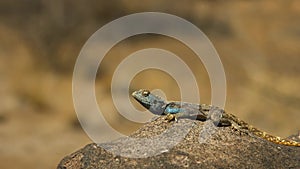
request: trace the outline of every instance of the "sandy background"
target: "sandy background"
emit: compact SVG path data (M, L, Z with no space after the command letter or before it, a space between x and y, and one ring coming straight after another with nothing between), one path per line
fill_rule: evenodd
M300 1L236 1L228 3L221 1L186 1L174 2L170 0L160 2L120 1L115 0L107 2L95 1L88 2L84 1L37 1L27 2L19 0L0 2L0 146L0 168L55 168L61 158L83 146L91 141L81 128L76 116L72 100L72 75L75 62L80 50L89 37L102 26L110 21L131 13L149 11L159 11L177 15L188 20L199 27L210 39L218 52L224 66L227 79L227 96L226 109L257 127L275 135L285 137L294 133L300 129L300 94L299 90L300 80ZM130 54L138 50L151 47L169 50L181 57L192 69L200 86L201 102L210 103L210 87L208 76L202 63L196 60L196 56L184 45L173 39L159 36L141 36L127 39L116 45L106 56L99 68L96 81L96 92L98 103L110 124L119 131L125 134L130 134L143 124L132 123L119 115L112 103L110 85L113 72L120 62ZM140 88L161 89L171 101L180 98L177 83L169 76L159 71L150 70L142 72L134 78L127 93Z

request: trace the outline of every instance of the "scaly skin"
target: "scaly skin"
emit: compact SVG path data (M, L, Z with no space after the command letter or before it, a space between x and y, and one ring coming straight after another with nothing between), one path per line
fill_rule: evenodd
M300 142L295 142L297 141L283 139L279 137L273 136L254 127L239 119L235 116L231 114L227 113L223 110L217 107L203 104L195 104L183 102L166 102L161 98L150 93L150 91L142 89L132 93L132 96L140 103L152 113L158 115L166 115L166 120L169 121L175 120L176 122L178 118L192 118L197 119L203 121L210 119L218 126L230 126L235 129L248 134L253 134L259 137L267 140L274 143L290 146L296 146L300 147Z

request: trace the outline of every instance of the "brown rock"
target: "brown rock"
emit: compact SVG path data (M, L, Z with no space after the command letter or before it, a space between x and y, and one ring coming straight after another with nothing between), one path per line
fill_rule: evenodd
M57 168L59 169L94 168L269 168L300 168L300 147L285 146L272 143L260 138L233 130L229 127L216 127L208 122L204 122L187 119L180 119L178 123L172 122L171 123L165 122L163 116L149 123L148 123L130 136L130 138L122 138L110 143L100 144L90 144L85 147L62 159ZM186 132L188 133L180 142L176 139ZM143 140L131 141L130 139L147 139L147 141ZM164 131L169 128L170 133ZM138 158L130 158L133 156Z

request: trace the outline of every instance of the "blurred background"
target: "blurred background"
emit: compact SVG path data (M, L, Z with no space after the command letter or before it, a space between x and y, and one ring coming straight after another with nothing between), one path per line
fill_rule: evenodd
M88 1L52 0L30 1L14 0L12 1L0 1L0 135L0 168L55 168L62 158L87 144L92 142L81 128L76 116L72 100L72 75L75 62L80 51L87 39L102 26L111 21L125 15L138 12L155 11L173 14L183 18L198 26L209 38L218 52L224 66L227 79L227 93L226 110L259 128L275 135L286 137L297 132L300 128L300 90L300 1L295 0L277 1L234 1L230 2L220 1L180 1L166 0L158 2L147 1L142 3L136 0ZM122 133L129 134L138 129L142 124L132 122L119 115L112 102L110 88L112 76L119 63L127 56L136 51L146 48L160 48L168 50L181 57L194 72L200 89L202 103L210 103L211 91L207 73L203 65L192 51L179 41L163 36L139 35L122 41L112 48L105 57L98 70L96 81L96 93L98 103L106 118L113 127ZM132 81L128 93L139 88L160 89L164 92L169 100L176 100L180 98L178 86L173 78L163 72L155 70L148 70L139 73ZM138 109L143 109L133 102Z

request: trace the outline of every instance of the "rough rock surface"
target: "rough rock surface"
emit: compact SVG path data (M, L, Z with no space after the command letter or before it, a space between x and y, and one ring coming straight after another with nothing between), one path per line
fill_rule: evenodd
M269 168L291 168L300 169L300 147L285 146L272 143L257 137L236 131L229 127L216 127L209 122L204 122L188 119L180 119L177 123L173 122L169 123L165 122L163 116L145 125L129 137L119 139L110 143L100 144L98 145L94 143L90 144L66 157L59 163L57 169L102 168ZM177 140L180 136L185 134L187 132L183 140ZM129 138L142 139L148 140L137 140L132 142ZM169 132L165 131L170 128Z

